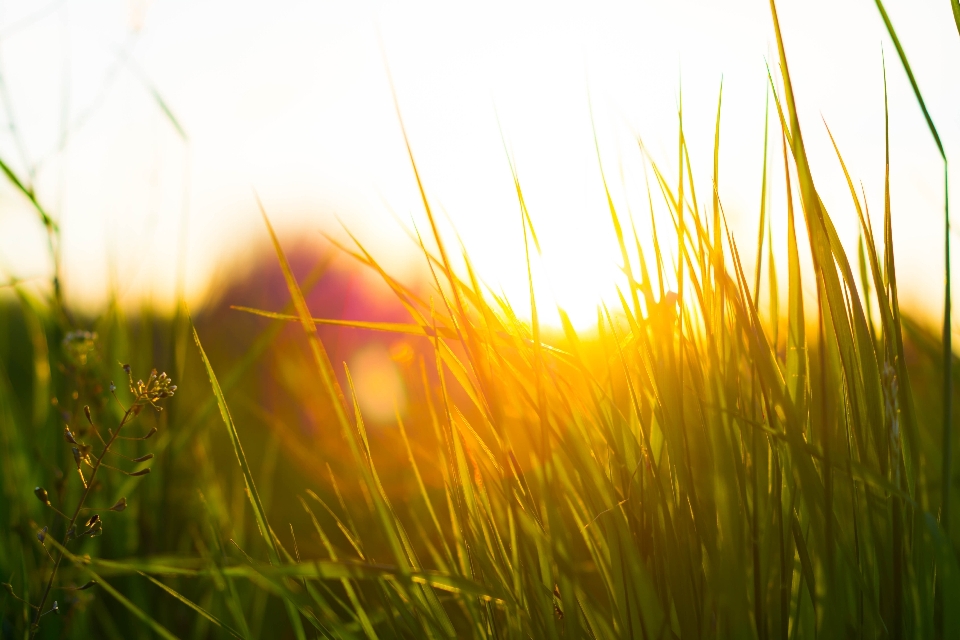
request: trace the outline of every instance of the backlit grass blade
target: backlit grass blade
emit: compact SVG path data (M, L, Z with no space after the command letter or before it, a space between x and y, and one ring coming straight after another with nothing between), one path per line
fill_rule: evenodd
M350 327L402 334L432 337L432 328L406 323L371 322L365 321L316 318L311 318L314 323L324 325ZM232 309L268 318L290 321L299 321L301 316L280 313L240 306L231 306ZM437 331L441 337L452 339L458 339L456 332L446 327L439 327Z
M212 367L204 351L195 327L193 331L194 340L209 378L225 426L243 475L245 484L258 526L267 545L271 563L280 564L279 555L272 539L268 534L269 530L265 512L255 485L254 480L231 415Z
M193 336L211 384L226 429L243 475L248 497L252 507L261 534L267 545L269 556L272 563L276 565L280 565L280 557L272 537L264 509L255 485L254 480L231 415L213 369L203 349L195 327L192 327ZM305 636L298 611L292 603L284 599L290 621L299 640L304 640Z
M119 602L138 619L151 629L159 636L168 640L177 640L177 637L171 633L163 626L134 604L119 591L104 580L88 567L84 566L83 569L92 579L97 581L97 585L109 594Z
M942 525L948 538L950 534L950 504L952 485L952 453L953 447L952 402L953 389L952 378L952 359L951 280L949 199L948 185L949 178L946 154L936 127L928 110L904 50L881 0L874 0L887 31L893 42L918 104L944 163L944 299L942 339L943 343L942 369L943 377L943 433L942 437L943 459L943 470L941 516ZM951 5L960 31L960 6L956 0L951 0ZM887 164L889 173L889 150L887 156Z
M77 567L90 576L92 580L96 581L96 588L101 588L123 605L129 612L151 629L159 636L168 640L177 640L177 637L132 602L115 588L107 582L90 567L90 563L85 561L87 559L78 557L60 544L52 535L47 541Z
M59 228L57 224L47 212L38 200L32 188L26 186L11 168L0 158L0 169L6 176L11 183L28 199L35 209L40 217L42 224L49 230L53 232L58 232Z
M268 231L298 316L306 333L313 357L325 389L331 402L339 426L347 432L351 427L345 411L346 403L328 356L317 333L316 325L311 316L302 292L291 270L285 255L264 208L258 197L257 202L263 219Z
M946 155L939 135L923 99L918 85L904 50L897 36L893 25L887 13L881 0L874 0L889 35L894 44L903 67L925 119L929 130L942 157L946 163ZM951 0L951 4L955 6L956 0Z
M162 582L151 576L140 572L140 574L172 596L211 622L220 627L236 638L245 638L241 634L224 623L208 611L196 604Z
M767 160L768 142L769 120L769 89L766 93L764 132L763 166L762 172L761 187L760 212L758 226L757 259L754 286L754 303L759 309L760 284L763 260L763 238L766 225L767 179L767 172L768 164Z
M353 609L352 615L356 616L366 636L372 640L376 639L376 633L362 603L359 600L352 584L348 578L341 578L341 582ZM338 557L336 551L316 517L304 499L300 497L300 503L310 518L319 537L332 561L337 561Z
M712 194L713 214L712 225L714 234L711 246L711 262L714 272L714 278L723 271L724 263L722 237L719 189L721 113L723 90L723 83L721 78L718 98L714 134L713 164ZM723 308L723 287L719 291L715 306L711 311L713 318L709 321L714 324L714 330L722 342L724 338L723 333L720 329L722 320ZM703 275L704 287L709 286L710 279ZM699 213L694 203L695 219L699 219ZM693 180L691 175L690 180L692 189Z

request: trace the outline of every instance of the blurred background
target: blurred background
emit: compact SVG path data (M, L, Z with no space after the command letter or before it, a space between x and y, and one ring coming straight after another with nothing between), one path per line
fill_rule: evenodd
M769 7L763 0L602 3L515 3L247 2L152 0L19 2L0 3L0 158L29 185L62 226L64 289L69 305L95 314L115 287L122 306L173 309L179 288L194 311L219 299L227 286L255 272L269 247L253 194L258 193L282 237L322 252L326 234L345 242L348 229L393 273L416 279L422 259L407 230L426 224L391 93L391 82L428 195L450 233L456 229L484 281L523 312L528 300L522 230L507 157L514 160L543 250L536 267L538 293L566 308L581 327L595 321L597 302L616 299L619 257L601 181L601 165L619 210L634 216L642 244L651 242L641 139L663 169L675 173L679 106L700 190L710 188L718 94L723 83L719 194L745 263L752 263L759 210L768 63L777 65ZM813 0L779 7L808 150L819 188L845 241L856 250L856 216L823 122L828 124L875 217L883 208L883 53L888 62L893 216L902 304L931 326L941 314L943 165L873 2L866 0ZM955 70L960 48L946 0L890 0L887 5L949 156L960 145L960 89ZM30 203L5 182L0 187L0 280L46 278L51 270L44 231ZM775 237L783 237L782 163L775 111L771 107L770 182ZM652 181L659 216L663 198Z

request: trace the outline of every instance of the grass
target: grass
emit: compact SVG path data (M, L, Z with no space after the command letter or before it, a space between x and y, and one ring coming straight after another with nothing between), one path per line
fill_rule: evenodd
M562 312L559 333L540 326L533 286L529 323L519 322L515 308L483 287L465 254L462 270L434 221L427 190L417 177L430 229L419 240L432 280L428 298L391 277L361 245L340 248L362 267L377 272L409 317L403 322L316 317L307 302L327 263L300 278L263 212L290 302L282 309L239 308L226 318L256 331L239 350L219 317L144 313L128 318L115 303L84 325L97 332L80 341L55 283L48 298L18 284L0 316L0 574L5 583L0 637L331 638L425 637L642 638L955 637L960 631L960 568L946 517L955 503L950 452L953 353L946 344L901 313L898 301L888 166L882 225L876 229L837 148L837 168L846 178L862 235L856 261L846 254L812 178L774 5L780 72L771 76L755 273L747 275L718 194L721 101L718 97L712 198L698 206L680 111L677 166L668 171L641 147L662 206L671 216L673 229L650 228L655 252L645 256L636 224L608 201L627 282L617 307L599 309L596 331L577 331ZM128 413L106 391L119 361L167 370L180 387L161 412L141 412L153 455L150 477L114 473L80 478L62 428L81 434L88 405L119 456L144 460L144 440L117 438ZM331 325L372 338L376 331L409 348L401 370L410 403L389 425L369 423L348 365L335 366L322 332ZM787 188L786 263L775 262L767 192L767 171L783 171ZM124 510L102 519L102 536L68 540L65 505L106 507L123 499ZM539 243L514 170L528 263L536 259ZM25 186L56 246L57 226ZM276 387L273 374L294 367L291 386ZM46 486L45 500L31 496L34 486Z

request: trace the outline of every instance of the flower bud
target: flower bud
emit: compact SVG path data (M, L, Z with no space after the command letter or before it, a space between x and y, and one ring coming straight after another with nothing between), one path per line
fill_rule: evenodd
M46 490L42 487L37 486L34 491L34 492L38 499L44 504L49 506L50 502L48 494Z

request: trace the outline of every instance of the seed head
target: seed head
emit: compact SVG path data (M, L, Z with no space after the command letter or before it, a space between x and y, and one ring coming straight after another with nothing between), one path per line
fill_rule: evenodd
M103 534L102 523L99 514L93 514L87 521L85 525L85 530L79 535L88 535L92 538Z
M157 369L153 369L148 377L147 381L139 380L134 384L131 376L131 391L137 398L137 403L142 404L149 404L155 408L159 409L156 402L165 398L172 397L177 389L177 386L172 383L172 379L165 373L157 373Z
M48 494L46 490L42 487L37 486L34 491L34 492L38 499L44 504L49 506L50 502Z

